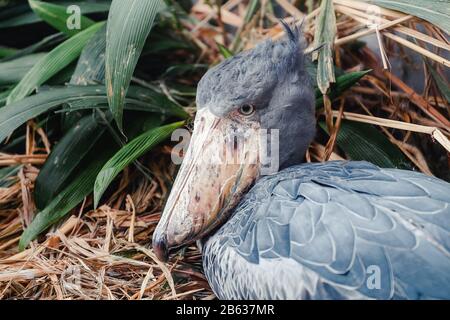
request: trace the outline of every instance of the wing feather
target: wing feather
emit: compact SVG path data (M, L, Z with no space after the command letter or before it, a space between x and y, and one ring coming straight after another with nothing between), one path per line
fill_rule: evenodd
M264 284L264 297L308 298L351 297L363 297L377 299L402 298L450 298L450 184L415 172L380 168L365 162L330 162L323 164L308 164L292 167L281 172L277 175L261 179L239 205L233 218L219 231L217 237L240 239L227 242L238 254L251 264L252 274L259 279L267 279L281 274L297 283L301 292L296 292L294 287L285 288L282 283L278 285L279 289ZM279 270L263 270L262 266L281 260ZM291 267L283 268L283 261ZM223 297L233 298L232 294ZM270 289L277 292L265 292ZM374 278L378 272L380 277Z

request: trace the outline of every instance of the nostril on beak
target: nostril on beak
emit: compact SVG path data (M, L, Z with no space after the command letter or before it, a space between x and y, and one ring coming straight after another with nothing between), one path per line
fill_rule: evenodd
M163 262L167 262L169 257L169 255L166 235L162 234L155 233L153 239L153 244L152 242L153 249L158 259Z

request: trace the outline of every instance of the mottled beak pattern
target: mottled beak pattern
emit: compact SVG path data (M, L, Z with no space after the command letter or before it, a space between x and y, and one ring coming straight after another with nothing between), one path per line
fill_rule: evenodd
M160 221L153 236L153 248L159 259L165 262L168 258L169 250L178 248L202 238L219 226L229 217L230 212L237 204L242 196L259 176L260 168L260 162L258 150L260 142L259 128L256 122L245 123L226 117L217 117L205 108L198 111L195 121L190 145L177 176Z

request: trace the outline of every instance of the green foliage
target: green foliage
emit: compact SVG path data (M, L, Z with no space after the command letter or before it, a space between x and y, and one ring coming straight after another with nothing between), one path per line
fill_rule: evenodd
M233 56L233 53L231 51L221 44L216 42L217 45L222 56L226 59L227 59Z
M376 5L408 14L419 17L430 22L435 25L438 26L448 34L450 33L450 6L448 0L362 0Z
M351 160L363 160L371 162L383 168L410 168L409 162L398 148L390 142L388 138L372 126L371 125L343 120L337 137L337 145L348 155ZM320 125L323 130L328 131L324 122L320 122Z
M25 26L42 22L41 17L32 10L29 4L25 1L17 1L16 5L1 9L0 14L0 29ZM86 15L87 14L106 12L108 11L112 0L88 0L82 1L64 0L54 0L52 1L45 1L45 3L53 3L65 8L75 4L80 7L82 13Z
M0 71L1 69L0 78L0 85L16 84L25 76L34 65L46 55L45 53L35 53L37 54L32 54L12 60L4 62L0 62Z
M8 104L19 101L29 95L37 87L41 85L76 59L80 54L84 46L95 33L105 24L102 22L93 25L85 30L68 39L51 51L36 63L22 79L10 94L7 100Z
M343 94L343 93L354 85L362 78L372 70L365 70L367 71L362 71L347 73L343 74L337 78L335 83L331 85L330 90L328 95L332 101L337 98ZM316 107L323 107L323 96L319 88L316 88Z
M314 45L316 49L322 46L319 50L313 53L313 60L318 60L317 75L317 84L322 94L327 94L330 84L335 82L334 66L333 61L333 52L334 42L336 35L336 21L333 3L333 0L322 0L322 2L319 15L317 19L316 29L314 39Z
M94 21L82 15L80 17L80 28L69 29L67 25L70 20L72 13L68 13L67 10L68 7L40 1L34 0L28 0L31 8L36 14L38 16L43 20L58 30L70 36L72 36L89 27L93 25ZM81 13L81 7L80 10Z
M182 126L184 123L183 121L156 128L153 128L136 138L126 145L107 162L101 170L96 179L94 190L94 206L97 207L101 197L107 188L117 175L125 168L134 161L152 148L168 138L174 130Z
M72 104L71 108L64 111L71 111L104 107L107 102L107 98L104 86L93 86L71 86L60 88L50 89L1 108L0 117L0 141L2 141L16 129L29 120L55 108L65 103ZM133 110L149 112L158 112L162 114L176 116L182 118L187 118L186 112L162 95L150 89L133 87L129 91L125 103L130 105L129 109Z
M146 40L153 26L157 13L165 7L163 1L159 0L150 1L144 0L135 0L129 1L113 0L109 14L107 32L106 59L106 82L109 104L112 113L119 128L122 129L123 109L125 97L134 71Z
M32 31L47 24L56 29L54 34L0 47L0 147L2 152L22 152L26 134L25 124L31 120L44 129L52 145L52 149L35 182L34 197L39 213L20 238L20 249L24 248L41 233L71 213L87 197L93 193L94 207L98 206L103 195L126 167L134 164L141 170L138 159L168 138L173 131L184 124L189 115L182 106L194 106L196 81L209 66L198 59L200 51L196 43L184 30L183 20L193 22L184 9L192 5L190 1L178 2L174 0L109 0L71 1L58 0L46 1L31 0L13 2L0 10L0 28L9 38L22 37L16 30ZM323 106L323 92L332 100L338 98L370 71L346 73L333 66L332 42L336 33L332 0L323 0L316 30L316 46L325 45L318 51L318 65L308 64L307 69L317 81L316 89L317 107ZM401 167L409 164L402 153L379 131L369 125L343 121L337 140L338 147L354 160L367 160L384 167ZM448 21L444 21L443 15L449 15L446 10L437 11L421 0L421 8L414 8L412 1L400 0L395 1L369 0L379 5L417 15L431 21L439 19L438 25L448 32ZM229 48L217 43L219 51L226 60L241 48L240 37L248 23L254 21L261 9L272 10L270 1L264 9L261 1L251 0L248 4L243 24ZM17 182L14 178L22 166L0 167L0 187L8 187ZM67 28L68 5L77 4L81 10L81 30ZM430 69L440 91L448 99L449 93L445 82L434 70ZM42 147L42 143L36 135L36 143ZM108 22L97 22L108 16ZM87 206L92 207L92 201L86 201Z

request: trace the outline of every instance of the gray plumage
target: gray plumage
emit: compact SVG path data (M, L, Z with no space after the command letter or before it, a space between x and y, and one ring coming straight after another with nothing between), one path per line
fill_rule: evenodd
M208 108L215 115L221 117L227 117L230 112L245 104L255 105L256 109L256 117L262 128L276 129L280 131L280 164L281 169L301 162L307 149L315 134L315 97L311 79L306 69L305 63L306 57L303 53L305 42L299 27L291 29L285 24L286 31L289 37L276 42L268 40L257 45L254 49L240 53L212 68L203 76L198 85L197 92L197 103L198 109Z
M324 164L305 164L291 167L275 175L260 179L240 203L231 219L205 242L203 257L204 270L210 284L217 296L222 299L450 299L450 184L419 173L394 169L382 169L365 162L328 162ZM379 273L379 282L370 277Z
M252 104L256 110L250 121L256 121L264 129L280 129L280 162L282 171L275 175L259 179L234 210L230 219L204 243L203 264L206 277L217 296L222 299L450 299L450 184L416 172L379 168L366 162L334 162L299 165L315 133L314 91L305 67L304 44L300 31L285 26L288 37L278 42L266 41L250 51L241 53L209 70L198 85L197 104L199 109L207 108L216 116L225 118L246 104Z

